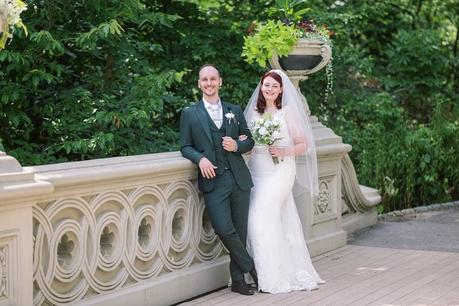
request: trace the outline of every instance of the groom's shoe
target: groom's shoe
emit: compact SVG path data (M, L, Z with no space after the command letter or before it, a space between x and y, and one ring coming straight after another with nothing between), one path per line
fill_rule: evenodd
M254 281L254 282L256 289L257 291L258 289L258 277L257 273L255 269L252 269L249 273Z
M242 295L254 295L255 291L254 289L245 283L245 281L241 280L239 281L235 281L232 283L231 290L232 292L236 292Z

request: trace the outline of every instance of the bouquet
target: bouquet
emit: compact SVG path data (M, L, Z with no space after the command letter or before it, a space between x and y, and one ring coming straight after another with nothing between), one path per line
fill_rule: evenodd
M264 145L268 146L274 144L275 141L281 139L280 130L281 126L279 120L273 119L271 114L267 114L251 122L251 128L254 141L258 144ZM274 156L272 157L274 164L278 164L279 160L278 157Z

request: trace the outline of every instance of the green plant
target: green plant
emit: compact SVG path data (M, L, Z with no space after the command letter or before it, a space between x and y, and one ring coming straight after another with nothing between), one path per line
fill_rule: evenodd
M314 20L305 18L304 15L311 10L304 6L306 0L276 0L274 7L269 10L269 16L273 18L264 22L254 21L249 29L249 34L244 39L243 50L242 55L249 64L255 62L262 67L266 67L268 61L272 56L274 52L279 56L286 56L293 48L300 38L314 39L329 43L332 32L328 31L327 27L323 25L317 25Z
M410 112L411 116L422 122L427 122L431 114L433 100L428 93L441 93L447 90L449 63L448 51L439 47L442 38L440 30L409 30L401 29L394 37L390 47L386 51L387 61L387 72L382 78L386 87L394 93L404 107ZM419 49L412 46L421 46Z
M300 33L294 28L284 24L280 21L270 20L263 24L259 23L256 25L255 32L253 35L245 37L244 40L243 51L242 55L249 64L256 62L262 67L266 67L267 61L276 53L280 56L286 56L291 50L296 43Z
M271 16L276 16L284 20L288 20L298 22L302 20L304 14L305 14L311 10L309 7L302 7L307 2L304 0L276 0L275 7L270 9L269 14Z
M269 15L272 17L280 19L284 23L295 28L299 31L301 38L317 39L325 42L330 43L330 35L334 33L329 31L325 25L319 25L312 19L306 18L305 14L311 11L311 8L303 6L308 2L305 0L276 0L274 8L270 10Z

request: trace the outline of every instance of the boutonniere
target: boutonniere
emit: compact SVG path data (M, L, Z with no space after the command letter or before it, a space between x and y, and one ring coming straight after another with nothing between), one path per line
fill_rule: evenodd
M235 114L231 111L232 110L228 108L229 112L225 114L225 116L227 119L229 124L231 124L232 121L235 121Z

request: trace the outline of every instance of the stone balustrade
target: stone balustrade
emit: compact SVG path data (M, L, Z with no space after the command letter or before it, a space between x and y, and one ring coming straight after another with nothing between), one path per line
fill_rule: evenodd
M24 185L42 185L47 188L33 194L33 201L27 204L27 218L11 217L8 231L19 232L15 227L26 226L29 230L16 234L15 244L0 244L0 259L8 255L2 262L0 284L7 292L3 296L11 297L12 305L32 305L55 305L74 303L84 305L145 305L170 304L225 285L229 278L226 252L214 232L196 186L196 172L194 166L176 152L115 158L24 168L1 167L4 177L16 175L20 172L28 177ZM18 182L13 185L3 185L0 208L11 210L13 199L20 203L28 191L25 187L22 197ZM22 263L26 263L31 275L22 280L20 271ZM17 243L24 239L29 243L19 252ZM2 209L0 232L3 236L5 213ZM10 156L3 156L13 163L18 163ZM6 179L2 179L1 183L11 183ZM0 306L4 302L0 293Z
M165 305L177 302L226 285L229 279L227 254L214 232L196 185L196 167L176 152L112 158L23 168L15 159L0 151L0 305ZM313 129L316 139L319 175L320 196L315 203L310 203L304 195L295 198L311 255L315 256L346 244L346 232L376 223L375 206L381 199L375 190L358 185L352 165L347 156L352 147L342 143L340 138L312 116ZM343 221L343 217L352 216L352 222Z

